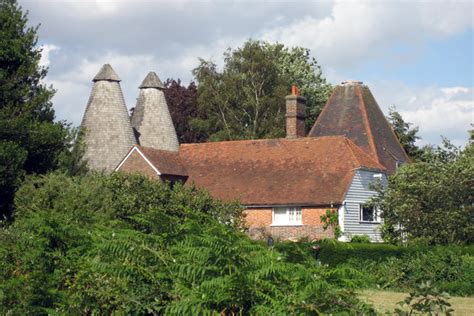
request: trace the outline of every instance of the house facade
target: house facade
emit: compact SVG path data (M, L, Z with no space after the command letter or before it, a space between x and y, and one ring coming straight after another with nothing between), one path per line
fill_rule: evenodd
M140 173L158 181L178 181L206 189L215 198L226 201L239 200L245 207L245 220L250 236L261 239L270 236L276 239L318 239L335 236L331 229L324 229L320 218L328 209L337 213L341 233L340 240L349 241L354 235L368 235L372 241L381 241L380 228L382 220L378 211L364 204L374 195L373 184L380 181L384 183L400 164L408 162L408 158L399 143L368 88L359 82L347 82L337 87L309 134L305 135L305 99L294 92L286 98L286 138L276 139L230 141L193 144L178 144L171 118L163 94L163 87L155 73L148 75L140 87L140 96L131 120L135 142L115 165L107 167L120 172ZM91 153L89 159L102 159ZM109 125L102 128L120 129Z

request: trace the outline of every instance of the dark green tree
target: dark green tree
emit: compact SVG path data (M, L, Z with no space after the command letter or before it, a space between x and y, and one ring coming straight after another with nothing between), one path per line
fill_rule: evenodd
M412 128L412 123L407 122L402 118L401 114L397 111L395 106L389 107L389 113L387 117L388 120L392 126L392 128L396 135L399 141L410 158L415 160L419 159L422 154L422 150L417 146L416 147L415 142L422 138L418 134L419 128L416 126Z
M285 97L289 92L292 84L298 85L302 93L308 100L309 126L314 121L330 94L331 87L322 76L320 68L314 59L310 58L308 49L296 48L289 49L280 44L271 44L259 41L248 40L241 48L229 49L224 53L224 60L225 64L222 72L218 71L216 64L210 61L202 60L200 64L193 72L198 85L198 117L191 121L191 127L204 134L211 140L254 139L283 137L285 129Z
M37 45L37 27L28 27L27 15L14 0L0 0L0 157L0 216L8 216L11 211L13 194L24 174L44 173L56 167L59 153L65 148L67 131L62 123L54 122L54 112L51 101L54 91L51 87L46 87L42 80L46 77L47 69L39 65L42 50Z

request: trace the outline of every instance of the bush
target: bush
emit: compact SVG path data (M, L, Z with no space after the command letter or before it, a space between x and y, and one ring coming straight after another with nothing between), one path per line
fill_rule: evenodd
M350 269L354 271L351 278L355 287L368 288L377 288L407 291L414 289L423 282L429 281L441 291L445 291L453 295L474 295L474 246L419 246L402 247L384 244L341 243L334 240L324 240L317 243L319 247L319 255L314 252L315 243L279 243L274 246L279 250L284 253L294 262L301 262L314 261L317 254L319 260L330 267L338 269Z
M365 235L356 235L351 238L351 243L369 243L371 242L369 236Z
M236 204L226 204L212 200L206 192L179 186L173 188L138 176L127 176L116 174L110 176L96 175L71 178L57 173L46 176L30 178L16 194L16 210L14 223L0 229L0 314L224 314L313 314L328 313L361 314L374 313L372 308L358 300L352 290L357 286L351 279L357 279L358 272L348 267L332 269L309 259L299 263L292 262L284 253L251 240L237 229L242 208Z

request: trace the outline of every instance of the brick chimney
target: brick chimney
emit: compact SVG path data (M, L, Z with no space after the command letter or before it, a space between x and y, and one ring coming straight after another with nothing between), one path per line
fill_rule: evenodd
M306 115L306 99L300 95L298 88L296 86L292 86L292 91L291 95L286 96L286 138L292 138L305 137L306 135L305 119Z

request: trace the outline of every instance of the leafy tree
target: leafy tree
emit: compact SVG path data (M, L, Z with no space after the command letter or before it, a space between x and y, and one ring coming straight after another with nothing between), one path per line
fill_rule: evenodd
M384 221L384 234L387 240L397 242L422 238L431 244L472 243L474 239L474 198L472 191L474 184L474 146L469 145L462 151L446 142L447 149L440 147L432 152L429 160L405 165L397 171L395 175L389 179L388 186L383 190L379 188L379 195L374 201L381 208Z
M331 94L333 89L331 85L327 82L322 73L321 67L317 62L315 58L310 56L310 50L302 47L294 47L290 48L286 47L282 44L278 44L263 43L264 47L273 53L277 67L278 67L280 76L287 78L288 85L296 84L301 93L306 99L307 112L306 125L308 131L311 128L319 115Z
M224 54L225 65L223 71L219 72L216 65L212 61L201 60L200 64L193 72L198 85L198 117L191 121L191 127L202 133L212 140L251 139L283 137L285 133L285 96L289 93L291 84L296 84L300 86L303 96L307 97L310 116L308 124L312 124L329 95L331 88L322 76L320 68L314 59L310 59L309 50L302 48L295 48L289 49L280 44L269 44L264 42L249 40L240 48L234 50L228 49Z
M37 47L37 28L27 27L27 16L14 0L0 0L0 156L0 181L2 188L0 192L0 216L7 216L11 213L13 193L20 182L22 175L34 173L44 173L55 168L58 161L58 154L64 149L67 132L61 123L55 123L51 100L54 90L45 86L42 82L48 71L39 65L41 54L41 49ZM4 159L7 154L9 159Z
M197 88L194 82L191 82L187 87L181 84L181 80L177 80L168 79L165 83L166 88L164 91L167 102L178 137L179 143L196 143L205 140L203 136L191 128L190 121L197 116Z
M405 122L401 115L393 105L389 110L389 114L387 118L391 125L399 141L410 158L417 160L422 155L422 151L419 147L415 145L415 142L421 138L418 135L419 128L415 127L411 128L412 123Z

